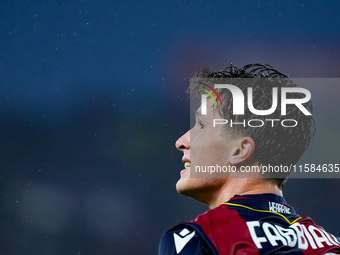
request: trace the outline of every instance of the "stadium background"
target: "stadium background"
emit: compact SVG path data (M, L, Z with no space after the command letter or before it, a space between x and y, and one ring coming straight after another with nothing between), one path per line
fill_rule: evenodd
M339 77L340 62L339 53L340 2L336 1L191 1L1 1L0 8L0 184L0 254L83 254L156 254L159 238L164 231L179 221L189 220L207 209L204 205L177 194L174 187L182 168L181 153L175 150L174 144L177 138L189 128L189 103L183 97L191 72L204 66L219 70L231 62L238 66L255 62L268 63L292 77ZM340 179L293 179L286 184L285 197L302 215L308 215L330 232L340 236L339 209ZM339 163L338 134L339 117L338 106L328 99L313 104L334 109L332 114L315 117L324 125L308 152L307 161L319 158ZM335 99L339 92L337 88L333 93Z

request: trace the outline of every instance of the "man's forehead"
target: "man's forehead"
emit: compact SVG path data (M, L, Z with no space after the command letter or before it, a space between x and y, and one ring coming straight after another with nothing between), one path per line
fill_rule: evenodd
M216 111L217 108L213 105L209 107L208 106L207 113L207 114L202 115L201 107L199 107L195 113L196 118L205 118L210 116L208 115L213 115L211 116L215 117L220 115L218 111Z

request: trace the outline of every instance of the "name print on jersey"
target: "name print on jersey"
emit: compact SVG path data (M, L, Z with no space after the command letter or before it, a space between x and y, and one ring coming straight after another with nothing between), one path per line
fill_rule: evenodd
M288 214L292 213L290 211L290 208L280 203L272 202L268 202L269 204L269 211L280 213L284 213Z
M248 221L247 225L252 238L255 244L259 250L263 249L269 246L282 246L295 247L300 249L305 250L309 248L315 249L322 248L326 246L340 246L340 244L337 240L333 235L328 233L320 227L313 225L303 225L298 222L296 222L287 228L282 227L278 225L267 222L253 221Z

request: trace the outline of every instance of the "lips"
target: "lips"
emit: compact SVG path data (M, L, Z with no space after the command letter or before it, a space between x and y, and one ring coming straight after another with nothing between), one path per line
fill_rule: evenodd
M192 162L184 162L184 166L185 168L189 168L191 163Z

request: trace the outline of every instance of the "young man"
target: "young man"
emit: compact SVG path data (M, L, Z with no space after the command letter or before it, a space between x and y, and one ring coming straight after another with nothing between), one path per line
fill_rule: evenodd
M176 148L183 152L184 169L176 186L179 193L193 198L208 205L210 210L189 222L183 222L166 232L161 239L159 249L160 255L181 254L312 254L340 254L340 246L339 239L318 226L308 217L300 217L291 206L287 204L282 196L282 188L289 174L289 166L295 165L307 147L315 131L314 121L312 117L312 106L307 91L300 88L285 75L275 70L269 65L254 64L239 68L232 65L220 72L213 72L209 70L200 70L191 81L189 92L198 92L202 103L196 114L196 125L176 141ZM278 171L266 171L269 169L278 169ZM241 99L242 105L237 104Z

